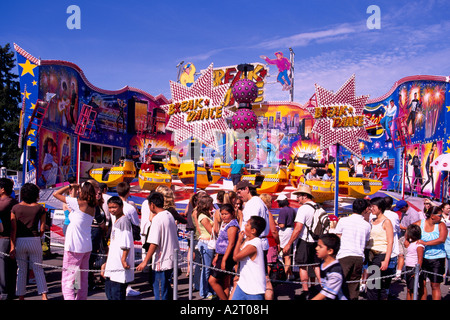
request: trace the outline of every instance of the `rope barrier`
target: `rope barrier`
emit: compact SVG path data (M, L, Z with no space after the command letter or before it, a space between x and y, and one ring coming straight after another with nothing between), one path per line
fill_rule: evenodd
M181 252L177 249L177 259L176 259L178 268L182 267L189 263L191 263L201 268L206 268L234 276L239 276L239 273L234 272L221 269L194 261L190 261L183 258ZM301 285L303 284L314 285L321 284L316 282L310 282L287 280L282 280L270 279L271 282L280 284L285 283L290 285L295 284ZM44 268L58 269L62 271L73 271L73 268L65 268L62 266L58 266L42 263L33 262L34 264ZM364 281L369 281L382 280L388 278L393 278L397 276L395 274L391 274L374 278L370 277ZM313 263L311 264L306 264L290 265L291 268L304 268L318 266L320 263ZM426 273L432 275L441 277L449 280L450 276L435 273L424 270L419 270L419 273ZM87 272L96 273L101 272L101 269L78 269L79 272ZM161 263L167 261L175 261L173 254L166 259L157 261L155 263ZM404 275L416 272L413 270L408 271L402 271L400 275ZM91 253L91 255L96 255L102 257L106 257L108 254L98 253ZM114 270L103 270L110 272L123 272L123 269L116 269ZM6 257L10 257L10 254L4 252L0 252L0 255ZM356 280L352 281L347 281L347 283L352 283L361 282L361 280ZM135 263L143 260L141 259L135 259ZM154 263L151 262L146 266L150 266ZM133 267L132 270L136 271L136 267ZM180 237L183 239L187 239L187 237ZM269 266L274 263L268 263Z

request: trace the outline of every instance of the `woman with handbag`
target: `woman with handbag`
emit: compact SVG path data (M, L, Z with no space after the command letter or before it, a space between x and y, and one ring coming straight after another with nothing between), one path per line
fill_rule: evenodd
M214 208L213 205L213 199L209 196L204 196L199 198L199 199L196 211L197 215L197 222L199 233L198 249L200 253L202 266L200 278L200 297L209 299L213 298L213 291L208 282L211 267L215 249L215 238L216 236L213 229L212 213Z

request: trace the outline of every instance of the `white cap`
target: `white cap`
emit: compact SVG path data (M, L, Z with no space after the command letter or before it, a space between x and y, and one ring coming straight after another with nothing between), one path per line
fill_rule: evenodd
M279 200L286 200L287 198L288 197L284 194L279 194L277 198L276 197L277 202Z

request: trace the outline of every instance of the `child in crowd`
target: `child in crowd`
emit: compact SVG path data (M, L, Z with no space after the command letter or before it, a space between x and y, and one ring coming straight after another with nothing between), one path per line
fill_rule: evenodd
M311 300L327 300L332 299L343 300L347 300L348 292L343 272L338 260L336 259L336 255L340 247L340 238L335 234L329 233L331 234L325 234L320 237L317 244L316 251L318 258L323 259L320 267L321 287L321 291Z
M233 253L238 235L239 231L239 224L235 216L235 212L232 204L221 204L220 213L222 221L217 239L215 252L216 252L215 256L212 262L213 267L220 270L212 269L209 279L209 283L211 287L217 295L220 300L228 300L231 283L232 275L225 272L233 272L236 264L233 258Z
M236 284L232 298L232 300L264 300L264 296L266 288L266 273L265 268L264 255L261 238L259 238L260 234L266 229L266 222L264 218L257 216L252 216L247 222L244 227L244 231L239 233L238 240L234 250L233 257L234 261L239 262L239 279Z
M405 236L405 246L407 245L406 249L405 258L406 279L407 289L407 295L406 300L413 300L415 277L414 269L417 264L421 267L425 248L423 244L418 244L418 242L421 238L421 230L420 226L414 224L410 224L407 228ZM418 298L422 297L424 292L423 283L423 276L420 272L418 283Z
M134 244L131 220L124 215L123 208L124 205L122 199L118 196L113 196L107 201L110 214L114 216L115 220L111 232L109 250L106 263L102 265L102 276L106 279L105 284L105 291L108 300L126 300L126 291L128 284L134 280L134 266L135 261Z

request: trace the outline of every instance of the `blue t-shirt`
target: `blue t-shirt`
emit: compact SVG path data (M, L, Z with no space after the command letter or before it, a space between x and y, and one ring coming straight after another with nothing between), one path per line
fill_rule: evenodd
M242 161L238 159L236 159L230 164L231 170L231 174L240 174L242 169L243 168L245 167L245 163Z

